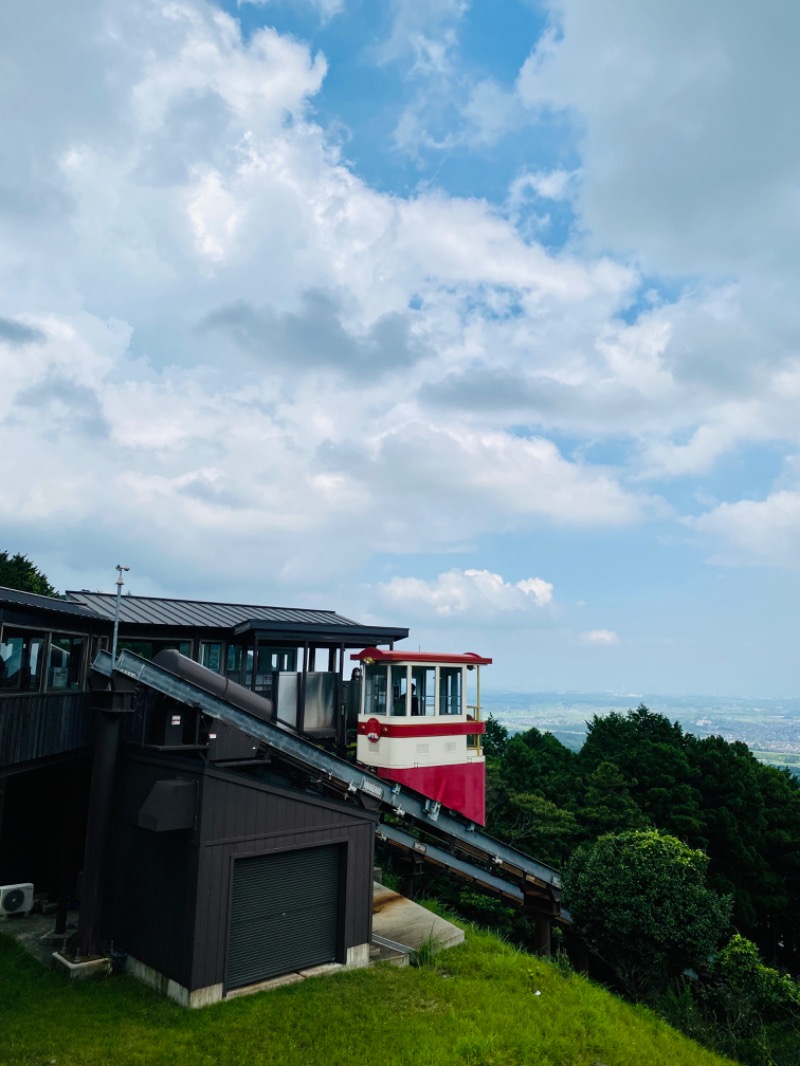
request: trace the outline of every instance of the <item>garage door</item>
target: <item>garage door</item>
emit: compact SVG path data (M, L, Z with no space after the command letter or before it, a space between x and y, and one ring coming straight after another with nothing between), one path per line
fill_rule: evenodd
M339 938L341 845L331 845L303 850L235 860L232 895L230 931L227 958L226 987L232 989L282 974L336 960Z

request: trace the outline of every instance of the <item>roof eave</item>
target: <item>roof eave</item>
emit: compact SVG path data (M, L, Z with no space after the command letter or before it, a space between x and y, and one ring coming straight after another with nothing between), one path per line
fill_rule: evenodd
M363 626L355 624L317 625L312 623L288 625L284 622L274 622L252 619L233 627L234 636L243 636L249 633L256 635L268 635L274 639L289 640L301 639L359 648L393 643L407 638L409 633L408 628Z

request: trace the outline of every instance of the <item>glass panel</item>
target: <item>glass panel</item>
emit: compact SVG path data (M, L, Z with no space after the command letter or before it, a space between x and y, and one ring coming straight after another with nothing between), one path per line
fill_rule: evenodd
M297 650L293 648L278 648L270 646L259 645L258 652L258 662L257 673L262 674L277 672L293 672L297 670Z
M80 688L82 684L84 652L87 639L81 636L60 636L53 634L50 645L47 673L47 688L57 690L72 690Z
M118 651L127 650L143 658L152 660L160 651L170 649L178 650L183 656L192 657L192 641L162 640L145 640L127 639L118 641Z
M243 659L243 648L240 646L229 645L227 649L226 672L227 677L238 682L241 676Z
M279 674L278 685L276 713L278 720L295 728L297 728L297 715L300 675L294 672Z
M226 669L226 675L229 679L247 687L251 687L252 679L253 649L240 646L229 645L227 650Z
M440 674L439 712L442 715L456 715L462 713L461 694L462 670L457 667L441 667Z
M264 645L259 645L257 651L257 668L255 686L255 690L268 698L272 698L273 690L273 678L276 673L296 673L297 650L293 648L280 648Z
M434 716L435 712L435 667L412 667L412 715Z
M0 645L0 688L7 689L18 689L20 685L24 638L6 633L3 641Z
M95 661L100 651L106 649L108 645L108 642L106 638L102 636L95 636L91 638L91 642L89 662L91 665Z
M392 668L392 689L393 693L392 714L396 716L406 716L409 710L408 689L408 667L398 665Z
M200 663L205 667L218 673L220 672L222 644L214 642L200 643Z
M306 695L304 719L304 727L306 731L318 729L332 729L336 726L335 703L336 675L328 672L316 672L307 674L306 685Z
M44 634L21 631L11 631L6 628L0 648L0 689L23 691L38 691L41 677L43 654Z
M384 715L388 712L386 706L387 698L388 676L388 668L382 664L366 665L364 676L365 692L364 713L368 715Z

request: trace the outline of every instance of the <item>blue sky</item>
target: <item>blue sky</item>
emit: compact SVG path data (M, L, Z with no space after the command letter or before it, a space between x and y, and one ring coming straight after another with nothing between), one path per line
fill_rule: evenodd
M800 303L796 300L800 212L796 4L777 0L766 15L737 0L640 5L614 0L271 0L262 3L92 0L35 0L0 13L0 107L10 149L0 153L0 436L6 463L0 490L0 548L28 553L59 588L111 589L116 562L129 565L133 593L329 607L356 618L410 626L412 646L493 655L492 688L795 696L800 562Z

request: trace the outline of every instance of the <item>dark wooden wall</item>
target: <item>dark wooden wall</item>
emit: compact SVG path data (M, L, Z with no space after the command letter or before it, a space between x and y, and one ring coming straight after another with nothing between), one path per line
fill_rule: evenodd
M157 834L137 826L139 812L154 784L163 779L199 780L202 772L192 768L185 770L164 764L139 762L123 756L119 764L115 817L111 833L105 906L107 935L117 947L183 985L188 987L191 973L191 955L196 904L196 871L198 855L194 830L179 830Z
M13 765L82 749L91 744L91 717L88 692L63 694L0 695L0 767Z

